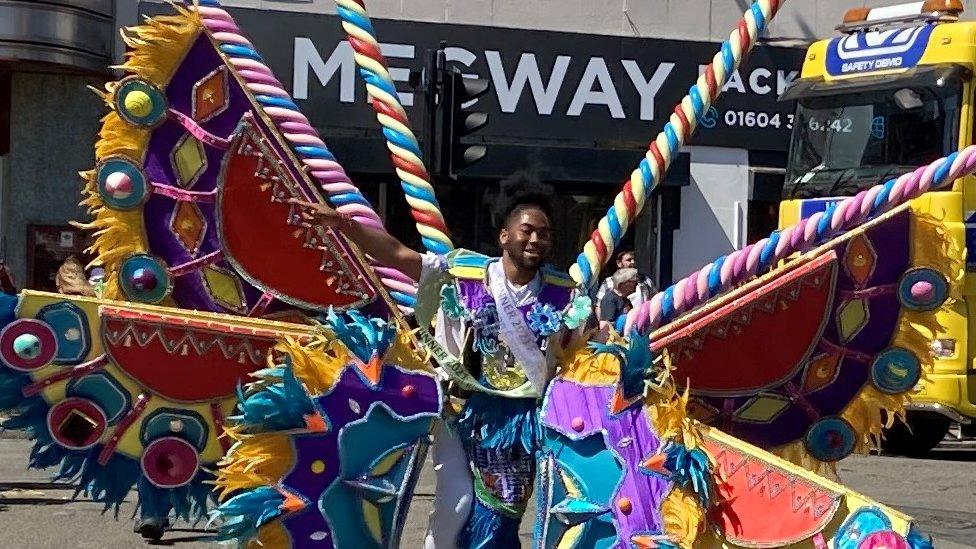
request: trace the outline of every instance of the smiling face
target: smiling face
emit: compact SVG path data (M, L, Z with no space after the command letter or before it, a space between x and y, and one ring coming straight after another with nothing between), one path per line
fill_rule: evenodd
M538 270L548 256L552 246L550 221L547 215L540 209L536 207L528 207L512 214L509 218L505 228L500 231L499 238L500 245L505 255L517 268L534 271Z

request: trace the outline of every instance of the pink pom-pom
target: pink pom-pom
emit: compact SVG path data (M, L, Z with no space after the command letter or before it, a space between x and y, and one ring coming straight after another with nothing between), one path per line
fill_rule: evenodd
M910 290L912 297L921 301L927 301L931 299L935 290L934 285L927 281L922 280L913 284Z
M108 194L116 198L123 198L128 196L133 190L133 183L131 177L124 172L118 171L110 174L106 177L105 184L105 189Z

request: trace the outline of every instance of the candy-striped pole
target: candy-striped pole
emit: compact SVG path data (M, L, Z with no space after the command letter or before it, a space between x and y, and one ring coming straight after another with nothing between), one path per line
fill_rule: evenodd
M944 190L959 178L976 172L976 145L971 145L962 151L951 154L889 181L869 188L828 207L826 211L816 213L792 226L773 232L770 236L716 260L654 296L649 301L628 313L625 334L635 329L641 332L651 330L729 289L771 268L779 261L793 254L806 251L880 214L932 190Z
M231 66L233 66L263 111L279 129L295 154L324 191L330 203L339 212L347 215L359 223L380 230L386 230L381 220L366 198L353 183L324 142L247 38L243 34L231 15L221 8L218 0L199 0L196 4L187 2L190 8L195 10ZM413 288L411 278L392 269L385 269L381 280L401 307L413 307L416 291L408 292L407 288Z
M421 158L422 154L417 138L411 129L409 119L401 103L363 0L336 0L338 14L355 54L355 59L364 80L370 103L382 128L393 164L425 247L432 252L442 254L451 251L454 247L430 181L430 176Z
M646 154L616 197L612 206L601 220L569 271L574 280L583 287L588 287L596 281L603 265L611 256L630 225L641 211L647 197L664 178L673 159L695 130L698 118L703 115L720 94L724 86L753 46L759 34L776 14L783 0L758 0L745 13L735 29L688 93L674 109L669 121L651 144Z

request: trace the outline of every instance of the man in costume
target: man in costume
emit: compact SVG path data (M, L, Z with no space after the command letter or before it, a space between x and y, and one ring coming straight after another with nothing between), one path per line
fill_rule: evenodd
M502 258L491 258L459 249L445 256L414 252L389 235L355 223L322 206L299 201L293 202L308 209L307 218L335 228L380 262L398 269L420 282L421 296L432 295L423 288L438 284L440 300L435 323L435 339L452 357L457 357L487 392L474 390L456 421L442 424L435 433L433 456L437 478L437 493L426 542L427 547L517 547L519 523L532 492L538 437L537 415L538 399L552 375L553 362L549 346L562 332L561 312L569 303L574 284L568 277L543 264L552 246L551 218L543 196L525 196L512 202L498 236Z

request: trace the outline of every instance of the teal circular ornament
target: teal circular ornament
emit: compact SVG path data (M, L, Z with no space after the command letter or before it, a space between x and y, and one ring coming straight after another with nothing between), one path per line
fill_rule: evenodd
M103 160L96 168L96 181L99 194L105 204L110 208L117 210L132 210L138 208L144 203L151 193L151 186L142 170L132 161L126 157L115 156Z
M870 372L873 385L880 391L887 394L900 394L910 391L917 384L921 377L922 370L920 361L916 354L904 348L898 347L891 347L879 353L872 362Z
M9 367L22 372L31 372L47 365L53 360L57 353L57 338L50 326L44 322L33 319L18 319L9 324L0 331L0 360Z
M33 360L40 356L42 352L42 344L39 337L30 333L26 333L16 337L12 344L14 353L20 358L24 360Z
M137 254L124 260L120 269L119 282L126 297L133 301L154 304L159 303L169 294L172 284L172 278L162 261L152 256L145 254Z
M907 309L914 311L931 311L937 309L948 299L949 287L948 281L943 274L933 269L925 267L909 269L901 278L898 285L898 297L901 304Z
M854 450L856 443L856 434L852 426L845 420L839 417L831 416L819 420L808 429L804 440L807 451L817 460L825 462L836 462L851 454Z
M137 77L131 76L121 80L116 88L113 105L115 110L126 122L140 127L151 128L162 122L167 117L168 105L166 97L157 87Z

